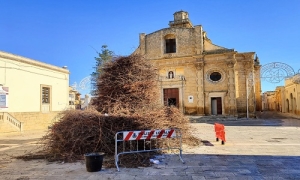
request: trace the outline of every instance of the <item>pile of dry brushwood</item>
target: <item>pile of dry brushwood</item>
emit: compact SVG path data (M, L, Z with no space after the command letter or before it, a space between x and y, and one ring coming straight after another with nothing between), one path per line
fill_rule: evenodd
M103 68L103 72L100 76L97 84L98 88L97 95L94 100L93 103L98 111L102 113L114 114L123 115L131 115L136 112L144 111L148 111L152 109L157 106L158 102L158 93L157 78L156 71L151 64L140 56L134 55L126 57L122 57L112 62L106 64Z
M103 152L107 155L114 155L115 147L115 133L121 131L144 130L156 129L177 128L181 129L183 136L183 143L191 145L198 145L200 140L189 135L189 120L175 107L166 107L158 105L158 95L156 70L144 59L140 56L133 55L126 57L122 57L112 62L106 63L103 68L103 72L98 79L98 88L97 95L93 101L94 110L71 110L63 112L61 120L53 125L51 130L43 139L43 151L47 160L52 160L75 161L83 158L83 154L94 152ZM150 157L145 154L141 153L126 159L126 156L120 158L122 165L129 167L142 166L150 165L144 160ZM164 146L164 144L157 144L157 146ZM106 164L107 166L114 165L112 164ZM104 115L106 112L108 116Z

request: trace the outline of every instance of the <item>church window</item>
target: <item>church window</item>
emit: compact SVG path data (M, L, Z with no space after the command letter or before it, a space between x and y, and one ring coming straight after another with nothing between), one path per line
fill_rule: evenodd
M225 78L226 76L225 72L221 69L217 68L215 68L208 70L206 73L206 81L207 79L210 83L214 83L214 84L222 82Z
M219 81L221 78L221 74L218 72L214 72L210 74L210 79L213 81Z
M165 40L166 46L166 53L175 53L176 51L176 39L167 39Z

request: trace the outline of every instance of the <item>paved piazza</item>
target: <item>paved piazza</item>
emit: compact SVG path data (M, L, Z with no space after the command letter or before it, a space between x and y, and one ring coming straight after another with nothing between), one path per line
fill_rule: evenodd
M21 134L0 134L0 179L16 179L20 180L39 179L70 179L74 180L79 179L91 180L104 179L121 179L119 180L140 179L178 180L184 179L195 180L218 179L290 179L300 179L300 118L288 116L284 114L276 117L272 112L262 112L263 116L258 119L242 119L227 121L211 121L207 120L202 122L200 120L196 123L191 123L192 133L203 140L203 145L196 147L183 147L183 159L187 162L183 165L177 155L170 154L164 155L164 160L160 164L145 168L120 168L120 172L117 172L115 168L108 169L104 167L100 172L87 172L84 161L75 163L50 163L44 160L22 161L10 157L23 154L32 150L38 140L43 134L42 132L29 132ZM226 141L225 145L215 141L214 126L214 122L224 123L226 132Z

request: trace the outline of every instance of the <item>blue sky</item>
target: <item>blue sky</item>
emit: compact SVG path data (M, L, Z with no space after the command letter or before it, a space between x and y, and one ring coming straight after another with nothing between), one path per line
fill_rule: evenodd
M74 0L70 1L46 0L0 0L0 50L58 66L67 66L70 71L70 84L78 83L92 72L95 63L96 51L101 51L101 46L105 44L118 55L129 55L138 47L139 39L139 33L151 33L157 30L168 27L168 22L173 20L173 13L180 10L188 11L190 19L194 25L201 25L213 43L227 48L233 48L239 52L256 52L262 65L273 62L282 62L292 66L296 72L300 69L299 53L300 49L300 1L296 0L239 0L228 0L224 1L218 0L179 0L154 0L150 1L142 0L111 0L107 1L93 0L86 1ZM276 86L283 85L283 82L276 84L262 81L262 91L274 90ZM82 91L83 95L88 92Z

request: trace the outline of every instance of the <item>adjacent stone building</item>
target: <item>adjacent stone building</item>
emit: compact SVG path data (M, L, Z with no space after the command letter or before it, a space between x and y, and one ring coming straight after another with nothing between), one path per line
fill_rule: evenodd
M277 95L278 95L278 91L267 91L262 94L262 110L267 111L274 111L276 109L278 101L277 103L276 99Z
M300 115L300 75L299 73L287 78L286 77L284 86L277 86L275 90L276 91L268 91L263 93L262 98L262 102L263 110L277 111L279 112L286 113L290 113L296 115Z
M74 88L70 86L69 87L69 109L81 109L81 103L80 96L81 94Z
M139 46L134 53L142 55L157 67L158 79L158 85L160 88L160 100L162 104L176 106L186 114L195 115L214 115L235 116L244 117L248 114L250 117L254 117L256 110L261 110L261 95L260 66L259 61L254 52L240 52L213 44L209 38L201 25L194 26L190 20L188 12L182 11L174 12L174 20L169 22L169 27L147 34L141 33L139 37L140 41Z
M281 106L284 104L284 86L277 86L275 90L275 109L280 112L283 112L283 108L285 107Z
M294 113L292 114L300 115L300 74L297 74L292 77L285 79L284 98L284 103L282 104L283 108L283 112Z

